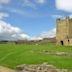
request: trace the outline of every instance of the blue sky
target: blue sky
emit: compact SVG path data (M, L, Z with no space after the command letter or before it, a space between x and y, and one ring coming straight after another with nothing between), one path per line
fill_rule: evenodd
M72 6L70 2L72 2L71 0L0 0L0 21L2 21L6 23L7 24L9 23L11 26L16 27L17 27L23 31L21 32L28 34L30 36L37 36L42 33L44 34L45 33L49 33L47 32L51 31L56 28L56 17L62 17L66 16L71 15L72 11L71 12ZM69 2L69 4L66 3Z

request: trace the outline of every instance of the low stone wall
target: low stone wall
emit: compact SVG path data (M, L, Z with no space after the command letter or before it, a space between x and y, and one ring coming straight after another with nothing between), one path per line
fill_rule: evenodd
M45 50L40 50L42 51L38 50L32 50L32 53L37 53L46 54L54 56L61 56L72 57L72 53L60 52L52 52Z
M68 72L68 70L66 69L58 69L54 66L53 65L49 65L46 63L42 63L44 64L32 65L34 64L30 65L24 64L25 65L20 65L16 67L16 72Z

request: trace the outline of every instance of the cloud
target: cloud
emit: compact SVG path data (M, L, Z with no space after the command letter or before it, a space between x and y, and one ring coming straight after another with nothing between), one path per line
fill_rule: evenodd
M20 33L21 31L21 29L17 27L13 27L12 25L1 20L0 21L0 31L1 35L3 33L13 34L16 33Z
M23 7L28 7L33 9L37 9L38 8L37 5L44 5L46 2L46 0L23 0Z
M43 4L47 1L45 0L36 0L36 3L41 4Z
M34 41L38 40L42 40L44 38L40 37L35 37L37 36L33 37L30 37L29 40L36 40Z
M29 41L30 40L42 40L44 38L51 38L56 37L56 28L53 29L47 32L43 32L38 36L30 37Z
M7 10L11 11L10 12L18 14L23 16L30 17L43 17L43 15L38 13L32 13L31 11L31 13L27 11L24 11L20 9L11 8L7 8ZM47 15L46 14L46 16L47 16Z
M10 12L14 13L25 16L29 16L29 17L34 15L29 12L25 11L24 11L20 9L11 8L13 9L9 8L11 9L7 8L11 11Z
M24 39L28 39L29 37L27 34L23 33L21 29L19 27L15 27L8 23L4 21L0 20L0 40L11 40Z
M3 19L5 17L9 17L9 14L8 13L0 12L0 19Z
M55 28L51 30L50 31L41 33L40 36L42 38L51 38L56 37L56 28Z
M40 36L35 36L31 37L27 34L22 31L19 27L12 26L12 25L4 21L0 20L0 40L42 40L44 38L51 38L56 36L56 28L53 29L48 32L44 32L39 35Z
M29 7L35 9L36 9L36 4L34 3L30 0L24 0L23 5L23 7Z
M39 36L35 36L31 37L27 34L22 31L19 27L12 26L12 25L2 20L0 20L0 40L42 40L44 38L51 38L56 36L56 28L53 29L48 32L42 32Z
M54 18L62 18L64 16L60 15L50 15Z
M0 0L0 7L7 5L12 1L10 0Z
M72 0L55 0L56 2L56 8L59 10L67 11L68 12L72 12Z
M20 33L22 34L16 34L12 35L13 39L18 40L29 40L30 38L30 36L24 33Z
M72 18L72 14L68 16L70 17L71 18Z

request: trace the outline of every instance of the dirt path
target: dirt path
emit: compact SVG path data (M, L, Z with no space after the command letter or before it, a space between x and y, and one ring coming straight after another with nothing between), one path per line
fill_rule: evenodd
M11 69L6 67L0 66L0 72L15 72L15 71Z

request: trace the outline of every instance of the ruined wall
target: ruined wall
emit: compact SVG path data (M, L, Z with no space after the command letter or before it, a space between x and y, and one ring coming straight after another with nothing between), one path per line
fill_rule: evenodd
M72 39L70 39L69 44L70 45L72 46Z
M60 41L63 41L67 36L67 32L68 34L67 29L68 31L67 26L68 28L66 21L64 20L57 20L57 28L56 33L57 31L56 36L57 42L59 45Z
M65 19L57 19L56 34L56 37L57 45L61 45L61 41L64 41L62 42L66 45L68 45L68 39L71 38L72 38L72 19L68 18L70 17L65 17ZM66 40L65 41L65 39L66 39Z
M72 19L70 19L69 22L69 38L72 38Z
M47 64L48 63L42 63L44 64L40 64L34 65L35 64L31 65L27 65L27 64L17 66L16 68L16 72L68 72L68 70L66 69L57 69L55 66Z

